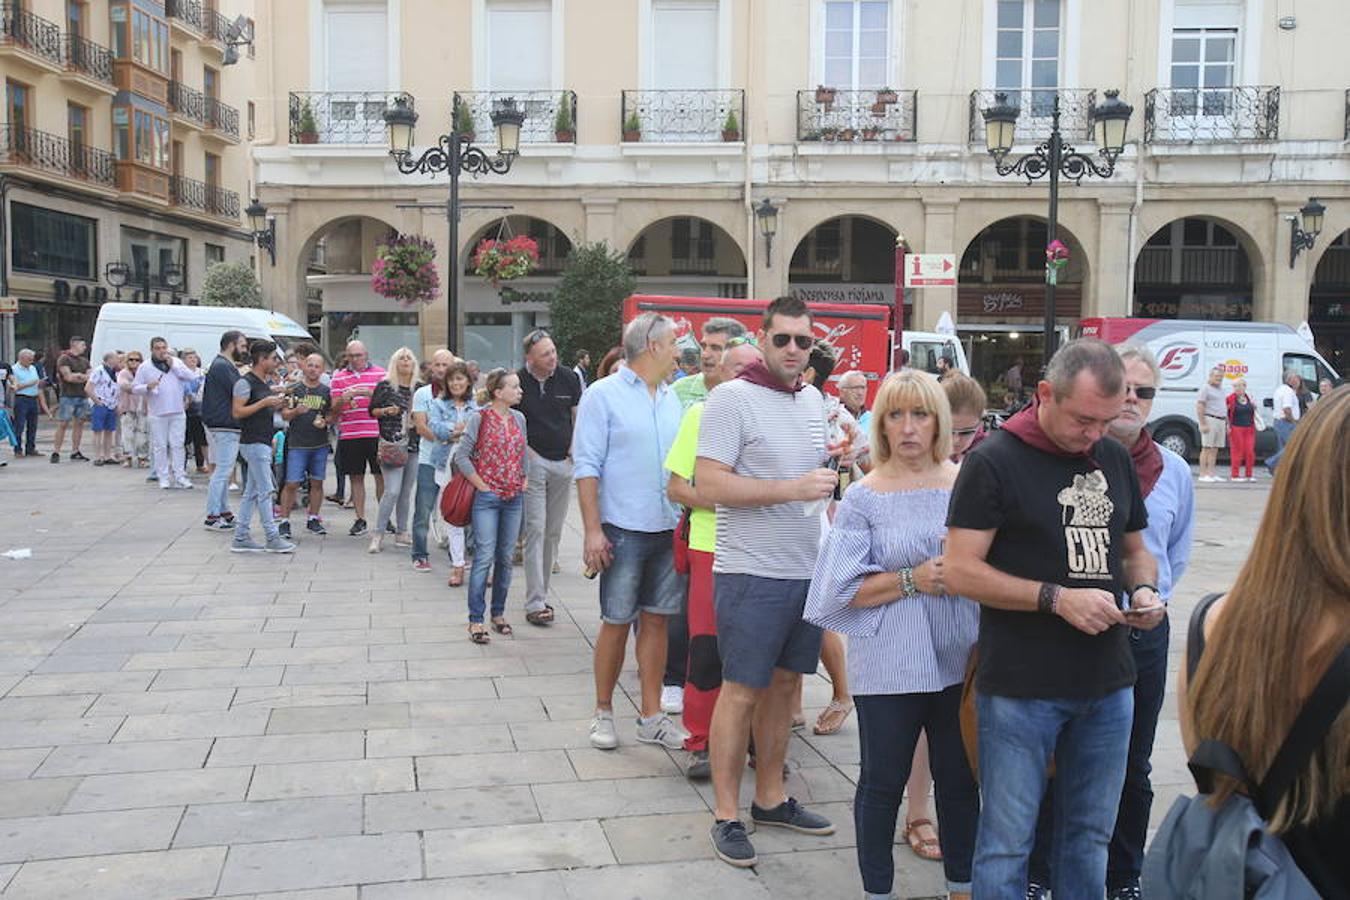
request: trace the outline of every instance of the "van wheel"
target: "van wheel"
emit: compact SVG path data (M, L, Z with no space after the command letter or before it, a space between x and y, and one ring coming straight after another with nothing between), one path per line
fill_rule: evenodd
M1182 427L1174 425L1162 426L1153 436L1157 443L1185 459L1190 460L1196 455L1197 449L1194 440L1188 430Z

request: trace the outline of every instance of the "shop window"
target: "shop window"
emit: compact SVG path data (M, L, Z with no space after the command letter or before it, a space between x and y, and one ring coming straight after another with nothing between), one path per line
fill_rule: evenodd
M169 264L185 265L187 257L187 239L151 232L123 225L121 231L122 259L131 262L134 270L133 279L140 283L143 279L148 268L152 286L164 287L164 268ZM180 290L187 290L186 282Z
M10 222L12 266L14 270L36 274L92 280L97 278L96 220L12 201Z

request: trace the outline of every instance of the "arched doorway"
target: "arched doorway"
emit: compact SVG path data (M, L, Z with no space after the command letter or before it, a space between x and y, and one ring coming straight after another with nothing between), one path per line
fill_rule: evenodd
M734 238L720 226L706 219L690 216L679 216L659 220L644 227L629 247L627 258L636 273L639 291L643 293L676 296L721 297L745 297L747 268L744 254Z
M1206 217L1189 217L1172 221L1153 234L1144 245L1135 264L1133 315L1146 318L1226 320L1250 321L1253 316L1253 272L1246 241L1236 226Z
M972 374L987 390L991 406L1003 406L1013 401L1004 385L1004 374L1020 362L1028 384L1035 380L1030 374L1039 370L1045 347L1044 323L1046 288L1046 247L1049 241L1047 220L1033 216L1015 216L996 221L979 232L965 248L958 270L957 328L968 357ZM1069 247L1068 265L1057 274L1055 317L1061 343L1080 318L1088 264L1081 242L1061 225L1056 236Z
M382 367L396 349L405 345L419 352L422 345L419 310L402 310L394 301L375 293L371 286L371 271L377 244L395 228L383 220L367 216L346 216L332 220L312 234L303 247L298 263L305 288L305 307L310 330L319 332L322 348L334 361L349 340L360 340L365 344L373 362Z
M565 232L547 220L526 215L511 215L491 221L475 232L460 250L463 269L459 303L464 322L463 356L478 362L484 372L498 366L509 368L519 365L522 340L532 329L550 325L549 311L552 295L574 242ZM536 242L540 258L538 265L528 276L495 286L475 274L473 258L480 243L487 239L508 239L516 236L527 236Z
M840 216L820 223L810 230L794 248L789 267L789 292L808 302L848 302L893 305L894 297L896 231L885 224L864 216Z
M1328 245L1317 266L1310 292L1308 321L1313 333L1316 348L1342 378L1350 377L1350 229L1339 235Z

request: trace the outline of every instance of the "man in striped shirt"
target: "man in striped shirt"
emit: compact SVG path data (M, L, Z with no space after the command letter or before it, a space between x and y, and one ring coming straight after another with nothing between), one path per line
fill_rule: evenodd
M378 455L379 428L377 420L368 414L369 402L375 386L387 376L383 369L370 363L368 351L360 341L352 341L346 346L347 365L332 376L330 387L333 410L339 414L339 438L336 459L339 475L345 475L350 479L352 501L356 518L349 532L353 537L366 534L364 474L368 469L374 477L377 503L383 493L383 480Z

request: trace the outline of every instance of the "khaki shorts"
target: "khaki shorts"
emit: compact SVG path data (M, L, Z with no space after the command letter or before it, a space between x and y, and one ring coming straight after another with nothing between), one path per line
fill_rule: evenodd
M1227 422L1226 418L1215 417L1206 415L1202 424L1201 444L1202 448L1211 449L1223 449L1226 445L1226 432Z

